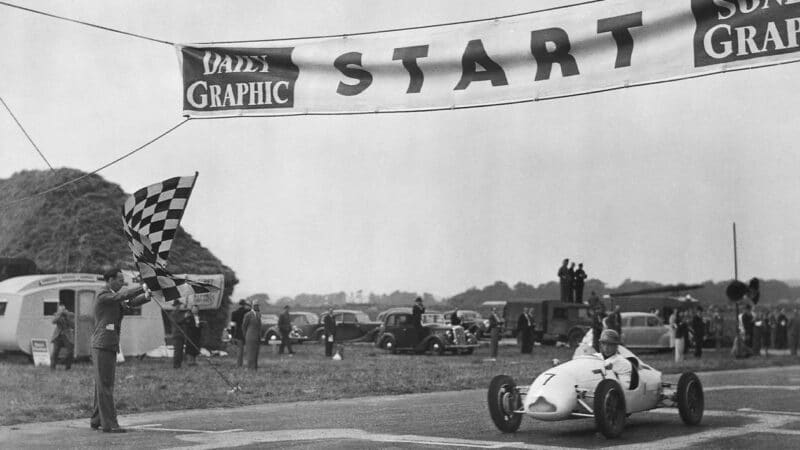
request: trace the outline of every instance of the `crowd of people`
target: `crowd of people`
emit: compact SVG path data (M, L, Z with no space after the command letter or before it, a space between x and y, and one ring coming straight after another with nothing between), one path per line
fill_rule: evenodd
M583 291L587 275L583 268L583 263L579 263L576 270L575 262L570 263L570 259L564 259L557 273L560 285L560 299L562 302L577 303L583 303Z

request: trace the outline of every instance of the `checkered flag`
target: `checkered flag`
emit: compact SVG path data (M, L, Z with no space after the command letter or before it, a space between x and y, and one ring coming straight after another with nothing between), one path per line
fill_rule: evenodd
M151 185L136 191L125 203L122 208L123 230L140 272L141 279L157 300L170 301L196 293L206 293L216 289L213 285L176 278L166 270L167 260L171 246L198 175L196 172L193 176L171 178L162 182Z

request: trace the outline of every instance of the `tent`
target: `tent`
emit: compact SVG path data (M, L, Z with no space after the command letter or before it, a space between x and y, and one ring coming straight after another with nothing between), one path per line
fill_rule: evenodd
M52 322L59 301L63 301L69 310L75 313L75 357L91 356L91 336L94 326L93 308L96 296L106 284L97 274L70 273L66 274L30 275L10 278L0 282L0 351L21 351L30 355L31 338L45 339L49 342L55 326ZM120 346L124 355L141 355L164 344L165 338L160 306L154 302L149 302L123 319Z

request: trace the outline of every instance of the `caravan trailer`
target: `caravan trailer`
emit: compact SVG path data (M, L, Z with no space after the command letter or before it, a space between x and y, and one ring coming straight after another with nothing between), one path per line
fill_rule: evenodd
M96 296L106 286L100 275L73 273L67 274L29 275L10 278L0 282L0 351L20 351L31 354L31 339L37 338L50 340L55 326L52 322L59 301L63 301L69 310L75 313L75 357L85 357L91 355L91 337L94 326L94 314L93 309ZM164 329L160 307L156 302L151 301L136 309L132 315L126 315L122 323L120 342L121 351L126 355L139 355L163 345L165 341ZM125 280L130 283L128 275Z

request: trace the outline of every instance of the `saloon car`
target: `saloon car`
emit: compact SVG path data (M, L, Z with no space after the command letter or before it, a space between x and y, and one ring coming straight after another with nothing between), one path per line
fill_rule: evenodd
M626 347L630 349L651 350L668 350L670 347L669 330L669 326L664 324L655 314L642 312L623 312L621 315L621 321L622 341ZM593 332L590 328L578 345L578 347L592 345Z
M378 332L375 345L392 353L404 352L429 353L439 355L449 352L456 354L471 354L478 345L477 338L459 325L452 326L443 313L427 313L422 316L422 326L418 328L413 324L411 308L405 308L386 314Z
M491 419L500 431L510 433L517 431L524 415L541 421L556 421L577 418L593 418L596 426L602 434L609 438L617 437L623 432L626 419L630 414L664 407L676 407L683 422L691 426L699 424L704 413L704 399L702 383L693 372L682 373L676 386L663 381L661 372L646 364L622 345L618 352L632 364L630 384L623 386L611 368L599 354L578 354L571 360L546 370L535 378L529 386L518 386L510 376L498 375L490 381L487 398Z
M338 341L351 341L353 340L373 342L381 322L372 321L366 313L356 310L337 310L333 311L335 322L335 339ZM324 312L319 318L318 323L313 335L314 340L322 342L324 334L323 318Z
M262 328L262 342L280 341L281 337L278 325L278 316L274 314L261 314ZM316 317L313 313L295 312L291 312L290 316L292 324L292 328L289 337L291 343L301 343L310 339L308 334L300 327L296 323L307 319L307 314L311 314L316 321Z
M481 314L476 311L470 310L459 310L457 315L461 320L461 325L466 330L475 335L476 337L480 338L485 334L488 326L485 322ZM449 320L453 311L453 310L444 312L445 317Z

